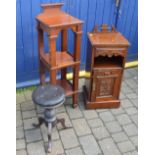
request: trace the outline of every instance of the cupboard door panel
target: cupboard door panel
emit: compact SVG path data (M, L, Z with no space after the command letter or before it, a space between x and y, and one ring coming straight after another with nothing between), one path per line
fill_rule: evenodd
M121 70L94 70L93 77L93 83L92 88L91 101L99 101L97 102L104 100L118 99L120 86L120 80L122 72Z

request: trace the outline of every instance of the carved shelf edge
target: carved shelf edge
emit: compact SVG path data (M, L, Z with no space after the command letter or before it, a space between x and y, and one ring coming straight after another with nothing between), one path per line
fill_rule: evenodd
M97 48L94 54L95 57L102 56L106 56L110 57L115 56L120 56L125 57L125 55L126 55L124 51L118 50L102 49L103 48L99 49L101 48Z

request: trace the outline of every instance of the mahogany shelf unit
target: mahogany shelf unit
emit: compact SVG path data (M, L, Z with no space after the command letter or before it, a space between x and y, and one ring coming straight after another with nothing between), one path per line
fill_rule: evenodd
M54 84L58 84L62 86L65 90L66 92L66 96L71 95L73 95L73 107L76 107L78 103L77 101L78 97L78 85L80 62L80 49L81 43L82 27L83 21L80 20L60 10L63 5L63 3L53 3L51 4L42 4L41 7L43 8L43 12L39 14L36 18L38 25L37 27L38 31L38 48L39 54L40 76L40 81L41 85L45 85L45 71L48 70L50 75L50 83L54 85ZM71 29L73 31L75 39L74 40L74 52L75 53L71 54L68 52L68 29ZM73 69L73 82L72 84L67 80L66 75L67 71L67 67L72 67ZM44 50L44 35L45 31L48 35L48 43L49 51L47 54ZM61 34L61 51L57 51L56 48L56 41L58 37L59 31ZM61 79L57 80L56 77L58 71L61 71Z
M85 104L87 109L108 108L116 108L120 106L119 94L120 92L121 85L123 73L127 52L129 45L129 43L122 34L116 31L114 27L108 27L107 25L103 25L99 27L95 27L93 32L92 33L88 33L88 37L90 41L91 47L91 53L88 53L87 58L86 67L86 71L91 73L90 74L90 78L86 78L86 83L84 87Z

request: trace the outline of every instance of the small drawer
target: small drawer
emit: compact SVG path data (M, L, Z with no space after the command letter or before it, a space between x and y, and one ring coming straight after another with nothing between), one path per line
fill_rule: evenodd
M94 76L98 75L98 76L102 75L100 76L111 76L120 75L122 73L123 69L95 69L93 70Z
M118 56L125 57L127 52L125 48L95 48L95 52L94 55L95 57L102 56L109 56L107 57Z

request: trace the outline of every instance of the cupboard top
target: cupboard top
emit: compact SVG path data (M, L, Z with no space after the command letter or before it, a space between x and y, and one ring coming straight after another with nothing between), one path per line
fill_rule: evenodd
M97 46L114 47L123 47L121 46L128 47L130 45L128 41L121 33L117 32L94 32L92 33L88 33L88 36L90 41L92 45L92 46L96 46L97 48Z

